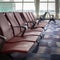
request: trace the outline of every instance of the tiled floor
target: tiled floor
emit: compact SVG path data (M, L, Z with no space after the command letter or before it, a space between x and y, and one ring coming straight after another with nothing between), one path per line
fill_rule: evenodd
M57 19L56 24L53 22L49 23L49 24L46 31L44 33L44 38L41 39L40 42L39 48L37 53L31 53L31 57L30 55L26 60L52 60L50 59L52 54L60 54L60 22L59 24L60 20L59 22Z
M39 39L39 46L38 46L39 48L38 48L37 53L32 52L28 53L28 55L26 59L21 59L22 56L23 54L25 56L25 54L24 53L22 54L22 53L15 53L15 54L13 53L12 56L14 56L15 60L51 60L52 55L54 55L55 54L56 55L57 54L57 55L60 55L60 21L59 20L56 20L56 24L52 22L50 24L48 24L48 26L47 26L47 30L44 32L44 37L42 39ZM3 60L4 59L4 60L11 60L11 59L9 59L9 57L7 57L8 59L6 59L6 57L5 57L6 55L2 56L3 59L0 59L0 60ZM59 59L53 59L53 60L60 60L60 58ZM54 58L57 56L54 56ZM5 57L5 58L3 58L3 57ZM18 57L16 58L16 57ZM15 56L16 55L16 56ZM1 57L1 56L0 56ZM59 56L60 57L60 56Z

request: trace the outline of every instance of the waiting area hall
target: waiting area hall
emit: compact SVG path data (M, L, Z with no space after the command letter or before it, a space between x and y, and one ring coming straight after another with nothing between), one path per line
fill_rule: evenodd
M0 0L0 60L60 60L60 0Z
M55 24L52 20L50 23L47 23L47 24L44 29L45 29L42 33L42 39L41 37L39 38L38 39L37 43L38 41L38 45L35 46L35 49L34 47L32 48L31 49L26 55L26 52L22 53L17 51L12 53L11 56L14 58L9 57L9 55L3 54L0 54L1 57L0 58L2 60L6 59L7 60L13 60L11 59L18 60L58 60L56 59L60 60L60 32L59 34L60 30L60 21L59 20L55 20L56 22ZM8 45L11 43L12 45L13 41L7 41L10 42ZM5 49L6 51L5 52L9 52L10 51ZM45 20L46 22L49 22L49 20ZM4 50L2 52L4 53ZM43 21L42 20L42 22L43 22ZM15 41L16 43L16 40ZM27 46L27 45L26 44L26 46ZM6 47L6 46L5 45L5 47ZM18 50L18 49L17 48L17 50ZM14 51L14 50L13 49L13 51Z

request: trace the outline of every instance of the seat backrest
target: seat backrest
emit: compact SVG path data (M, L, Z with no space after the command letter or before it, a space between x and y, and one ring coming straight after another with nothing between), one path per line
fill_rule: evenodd
M7 20L4 15L0 13L0 29L2 30L3 34L7 39L8 40L12 38L13 38L13 32L9 22Z
M26 12L26 14L29 19L29 21L35 22L34 21L31 17L29 13L30 12Z
M14 16L13 12L7 12L6 15L5 15L8 20L12 26L13 28L14 34L15 36L19 34L21 31L21 30L18 23L17 22ZM17 28L17 26L18 26L18 27Z
M27 23L29 20L28 15L27 17L26 12L19 13L24 16L21 18L25 17L24 18Z
M30 14L34 21L36 18L32 12L30 12Z
M30 29L32 27L33 23L29 23L27 22L31 22L30 21L26 13L27 12L21 12L20 14L23 20L25 20L25 22L28 23L28 26Z
M32 12L28 12L32 20L36 20L35 19L32 15Z
M21 17L19 13L20 12L14 12L14 15L19 25L20 24L22 27L25 23Z
M0 27L0 35L3 35L3 33Z
M5 36L0 35L0 51L1 51L6 41L7 40L3 37Z

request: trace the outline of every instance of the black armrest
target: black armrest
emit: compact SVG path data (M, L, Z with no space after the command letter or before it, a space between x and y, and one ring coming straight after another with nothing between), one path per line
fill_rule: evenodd
M3 46L6 41L6 37L5 37L1 35L0 36L0 50L2 50Z
M36 24L38 24L44 19L40 17L38 20L38 23Z
M28 23L26 23L21 26L25 27L27 30L28 28Z
M13 26L15 29L16 27L19 28L19 27L22 28L26 28L27 26L27 28L29 27L25 24L21 26Z
M36 21L29 21L26 23L34 23Z
M21 36L23 36L26 30L26 27L22 26L14 26L14 28L17 27L17 28L21 28L21 33L22 31ZM23 31L22 29L23 27Z
M32 26L29 28L33 29L36 23L36 21L29 21L26 23L32 23Z
M15 29L17 27L18 28L21 26L13 26Z
M31 26L31 29L34 29L35 27L36 22L32 24L34 25Z
M27 25L27 23L25 23L23 24Z
M7 38L1 35L0 34L0 39L6 40Z
M31 25L31 29L38 28L34 26L37 24L38 25L41 21L42 20L38 20L38 22L34 22L32 26ZM43 29L45 28L43 27L39 27Z
M21 35L22 36L23 36L26 30L26 27L22 26L20 27L24 29Z

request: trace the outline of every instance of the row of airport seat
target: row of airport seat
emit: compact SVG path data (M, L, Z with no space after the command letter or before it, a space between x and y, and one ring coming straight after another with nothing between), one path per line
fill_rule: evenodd
M0 43L1 49L0 53L5 53L3 54L7 53L5 54L10 54L14 52L18 52L21 53L19 52L24 53L28 53L32 48L36 43L38 46L39 42L39 39L37 39L42 37L42 33L45 29L43 28L49 23L45 21L41 21L41 23L38 19L37 21L36 19L32 12L3 12L5 13L0 13Z

